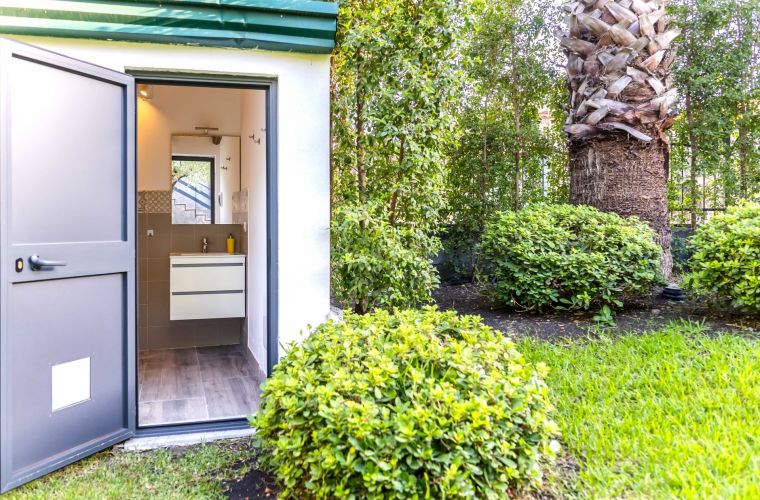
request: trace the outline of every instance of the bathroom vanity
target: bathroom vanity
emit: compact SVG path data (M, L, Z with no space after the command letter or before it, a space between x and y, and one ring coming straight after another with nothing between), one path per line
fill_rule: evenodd
M241 318L246 316L245 304L246 286L245 274L246 255L219 253L172 253L170 257L170 320L187 320L221 318Z

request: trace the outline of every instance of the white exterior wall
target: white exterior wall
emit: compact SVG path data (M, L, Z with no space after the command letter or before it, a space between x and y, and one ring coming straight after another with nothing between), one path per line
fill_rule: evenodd
M119 71L133 69L172 70L202 73L243 74L276 78L278 83L277 123L278 129L278 254L279 343L283 345L298 340L308 325L316 325L324 321L329 311L329 55L123 42L37 37L15 36L17 40ZM249 317L249 324L256 332L264 323L264 317ZM262 231L258 214L251 214L250 223L253 231ZM253 307L252 301L262 299L252 292L249 296L248 311L262 311L261 307ZM262 276L249 276L256 287L261 286ZM253 132L245 129L240 134L245 138ZM249 334L249 342L256 342L256 335ZM249 254L257 250L250 248Z

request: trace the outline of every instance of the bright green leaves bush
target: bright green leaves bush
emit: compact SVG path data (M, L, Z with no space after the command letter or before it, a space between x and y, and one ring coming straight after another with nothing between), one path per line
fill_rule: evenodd
M341 303L353 305L356 311L361 313L377 308L414 307L431 300L430 292L438 283L438 273L429 260L439 248L439 241L417 228L403 225L392 225L381 215L374 215L368 209L347 205L334 209L332 235L333 253L332 257L333 287L336 297Z
M534 310L550 308L587 309L591 306L622 306L622 301L630 295L645 293L654 284L659 282L659 268L660 248L654 241L654 234L647 225L635 218L623 218L615 214L602 212L586 206L534 204L518 212L502 212L486 226L481 247L483 263L482 279L487 281L496 300L511 307Z
M756 313L760 312L760 203L745 203L736 207L729 208L725 214L717 215L709 221L698 228L690 241L695 252L690 262L691 273L686 277L686 284L697 293L716 293L719 297L730 299L734 307L747 311Z
M329 322L316 328L300 346L292 347L263 388L263 407L252 422L257 428L257 441L270 468L282 484L284 498L441 498L452 497L507 498L508 490L540 480L542 462L555 454L559 445L550 438L557 430L547 414L552 410L544 381L546 367L527 364L510 339L482 324L480 318L427 308L393 313L379 311L363 316L348 314L342 323Z

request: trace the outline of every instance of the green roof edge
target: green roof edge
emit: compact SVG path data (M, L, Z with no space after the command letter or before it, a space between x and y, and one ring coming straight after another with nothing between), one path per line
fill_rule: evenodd
M305 0L119 0L114 1L72 0L61 2L61 10L49 9L50 2L39 3L34 0L26 0L21 8L18 2L5 3L0 0L0 33L92 39L108 39L191 45L196 46L246 48L313 53L329 53L333 49L337 22L337 3ZM135 16L135 7L145 8L145 15ZM97 4L98 8L85 8L84 4ZM83 4L82 10L71 9L78 4Z

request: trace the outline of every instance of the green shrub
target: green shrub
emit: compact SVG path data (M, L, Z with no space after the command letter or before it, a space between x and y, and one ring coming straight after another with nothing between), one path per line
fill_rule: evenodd
M429 259L439 250L440 242L414 226L395 226L369 208L347 205L335 209L332 232L332 261L333 289L338 300L358 312L365 312L377 308L414 307L431 301L431 292L438 284L438 273Z
M713 293L722 298L729 299L735 308L755 313L760 312L760 203L745 203L740 206L729 208L725 214L718 215L698 228L690 241L695 251L690 262L691 273L686 276L686 283L689 288L698 293Z
M661 249L654 241L654 234L646 224L635 218L625 218L584 206L534 204L518 212L502 212L486 226L481 247L483 267L480 277L489 283L489 290L496 300L511 307L533 310L552 308L587 309L591 306L622 306L622 301L629 295L646 293L652 285L659 282L659 262Z
M459 317L455 312L440 312L431 307L399 312L378 311L367 315L348 314L342 323L329 322L316 328L302 344L291 348L263 387L263 407L252 421L265 465L278 477L285 498L442 498L451 497L506 498L508 490L540 480L542 462L554 456L559 445L550 438L557 428L547 415L551 409L544 380L546 366L527 364L510 340L472 316Z

